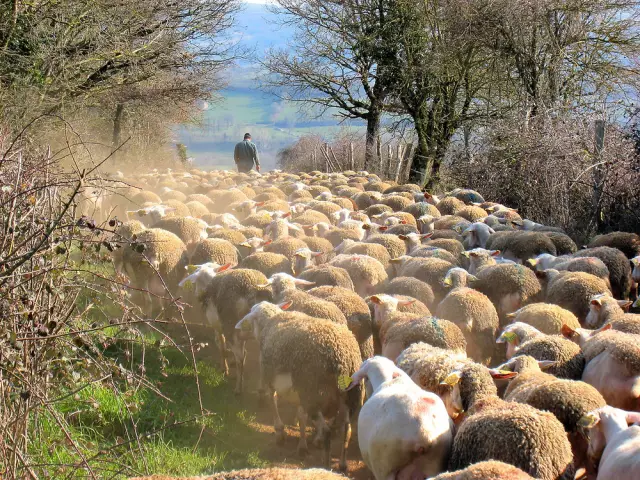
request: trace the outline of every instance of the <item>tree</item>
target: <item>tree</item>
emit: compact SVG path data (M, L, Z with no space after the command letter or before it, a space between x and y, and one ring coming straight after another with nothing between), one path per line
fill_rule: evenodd
M5 0L0 3L0 95L3 105L2 115L6 121L19 125L39 115L53 113L67 115L86 109L103 114L110 109L113 123L113 141L117 142L127 110L152 106L184 108L198 98L205 98L223 85L219 75L234 57L233 45L224 37L240 5L240 0L135 0L128 2L117 0L92 1L70 0L64 2Z
M376 152L376 144L391 80L391 75L378 60L382 53L389 49L382 36L386 23L387 0L277 0L285 23L296 25L296 35L290 49L270 52L264 64L270 74L265 81L267 88L291 100L319 106L322 114L332 109L337 109L337 115L345 118L366 120L366 138L365 169L375 171L380 161Z
M489 61L486 50L479 46L470 32L470 26L475 19L472 6L467 1L449 0L442 1L434 0L394 0L389 8L385 36L386 42L394 47L393 54L380 57L387 69L394 72L391 111L411 116L418 140L411 167L410 181L420 184L435 184L438 180L438 172L454 133L468 120L486 114L486 108L481 108L480 92L490 81Z

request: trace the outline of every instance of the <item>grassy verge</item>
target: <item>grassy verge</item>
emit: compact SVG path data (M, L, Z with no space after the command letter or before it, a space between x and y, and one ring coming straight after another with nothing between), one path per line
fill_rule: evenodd
M90 478L87 469L77 468L82 458L92 459L93 471L97 478L120 478L143 473L185 475L206 474L225 469L265 466L257 450L264 438L249 426L253 418L238 402L233 393L233 388L212 365L213 359L198 360L198 367L203 405L211 414L201 418L193 368L190 360L173 348L162 348L153 336L147 335L145 339L144 366L150 385L130 388L123 395L101 384L93 384L55 405L54 409L35 420L31 428L38 430L29 452L37 463L35 471L45 478ZM129 352L125 343L113 346L109 355L117 355L124 362L142 365L143 351L139 346ZM64 416L72 426L66 434L61 430L55 420L55 415ZM75 457L69 452L73 441L78 447ZM158 388L167 399L155 393L152 387ZM134 441L136 431L141 442Z

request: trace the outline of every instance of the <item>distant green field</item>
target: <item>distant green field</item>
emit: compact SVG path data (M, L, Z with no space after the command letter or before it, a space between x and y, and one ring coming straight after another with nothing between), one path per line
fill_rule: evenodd
M311 111L306 118L298 109L298 105L280 101L277 97L269 95L257 89L242 88L225 90L221 93L223 97L220 101L213 103L205 113L202 124L196 127L183 128L178 133L181 142L187 145L189 155L194 157L200 166L216 168L228 168L233 166L232 157L234 144L241 140L244 133L250 131L259 149L263 166L273 169L277 152L295 142L303 135L316 135L329 139L342 129L337 119L326 116L320 119L313 119L317 116ZM358 126L352 128L362 128Z

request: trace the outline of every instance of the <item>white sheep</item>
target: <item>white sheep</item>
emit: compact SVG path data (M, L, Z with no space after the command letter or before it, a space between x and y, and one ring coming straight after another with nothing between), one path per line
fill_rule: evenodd
M371 470L377 480L386 480L392 478L423 478L436 475L445 470L453 440L453 424L441 399L435 394L424 391L390 360L382 357L374 357L365 361L352 377L352 381L348 388L353 388L366 378L374 391L362 408L358 420L358 437L360 450L364 461Z

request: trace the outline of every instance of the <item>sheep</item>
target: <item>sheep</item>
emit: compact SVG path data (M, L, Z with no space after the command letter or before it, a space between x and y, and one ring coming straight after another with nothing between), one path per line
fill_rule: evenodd
M388 276L384 266L377 260L369 256L352 254L349 255L343 254L337 256L329 262L329 265L345 269L349 274L354 286L356 293L363 297L371 295L377 291L379 287L387 280Z
M254 469L238 470L216 473L212 475L193 477L176 477L160 475L155 475L143 477L132 477L127 480L298 480L338 480L347 478L342 475L321 469L307 469L303 470L299 469L279 468L262 468L260 469Z
M301 279L293 277L286 273L274 273L262 287L266 288L271 286L273 290L273 297L275 302L280 303L293 302L292 310L301 312L313 317L329 320L338 324L347 324L347 319L340 309L334 304L297 289L298 286L314 286L314 283Z
M310 268L317 265L317 260L326 255L322 252L315 252L308 248L301 248L296 250L294 254L294 258L292 268L294 275L298 275L308 268Z
M603 396L609 405L619 408L637 411L640 407L640 347L640 336L611 330L611 326L607 325L586 338L579 338L584 356L585 366L582 380L594 386Z
M154 205L141 208L135 211L127 211L126 213L129 220L134 220L135 218L130 217L136 217L147 227L151 227L160 220L174 211L174 208L163 205Z
M638 463L638 457L640 453L640 413L626 411L609 406L604 406L587 413L581 420L581 425L588 433L589 442L588 453L589 457L598 464L598 479L609 479L640 478L640 463ZM630 422L633 426L627 426Z
M329 217L320 212L313 210L306 210L299 215L295 215L293 219L298 224L311 226L320 223L325 223L329 225L330 221Z
M595 388L584 382L557 378L552 375L543 372L550 362L538 361L529 356L519 356L498 367L499 370L505 370L517 372L518 376L510 380L504 396L505 401L525 403L540 410L552 412L563 425L571 443L574 456L574 461L576 468L586 465L588 471L594 471L593 466L589 465L584 455L587 449L587 443L579 430L580 419L589 412L606 405L605 399Z
M172 217L165 218L154 224L154 228L160 228L175 234L184 242L190 255L192 254L196 244L202 240L208 238L208 225L201 220L191 217Z
M497 461L490 460L477 463L464 469L453 472L443 473L427 480L534 480L531 476L514 466L509 464Z
M151 228L137 234L135 244L125 248L123 255L123 262L124 270L130 279L134 287L144 292L143 297L143 310L152 314L159 298L161 304L166 304L166 297L167 290L172 294L176 292L188 261L187 249L184 243L175 234L161 229Z
M561 334L563 325L567 325L572 328L579 328L580 324L576 316L571 312L557 305L548 303L534 303L526 306L506 316L514 323L524 323L530 325L546 335L556 335Z
M499 319L498 314L491 300L483 294L473 289L466 287L467 272L459 268L450 269L442 283L453 288L439 304L436 310L436 317L451 321L460 328L466 340L467 346L467 355L475 361L488 365L495 356L495 348L494 339L499 326Z
M545 298L545 302L555 304L572 312L577 317L580 322L584 322L589 311L589 303L592 297L597 295L610 293L608 282L600 278L590 274L582 272L559 272L556 270L551 269L541 272L537 272L538 277L547 282Z
M317 424L318 438L323 444L323 465L328 468L330 464L330 429L323 415L335 415L334 427L338 426L341 431L341 450L339 466L342 471L347 469L346 452L351 434L350 419L361 402L360 385L352 385L348 393L339 389L340 381L358 369L361 362L360 351L356 340L346 326L308 316L299 312L283 313L278 306L263 301L253 307L250 312L237 323L236 329L240 331L251 331L259 342L260 352L261 385L270 389L275 420L274 424L277 442L281 443L284 439L284 425L278 413L277 399L279 394L293 389L299 396L298 418L300 428L299 455L305 455L307 451L306 426L309 415Z
M417 220L425 215L429 215L433 217L440 217L441 215L438 209L433 205L427 202L422 201L409 205L403 209L403 212L409 213L414 216L415 220Z
M477 281L471 283L471 287L487 295L495 305L501 318L510 313L530 303L534 303L540 300L543 294L541 286L534 272L527 268L520 265L508 264L499 264L494 266L490 266L476 272Z
M628 299L631 287L631 267L628 259L620 250L604 246L603 247L589 248L579 251L571 256L575 258L584 257L596 257L603 261L609 271L609 278L613 297L619 299Z
M573 479L574 471L571 448L562 425L551 413L542 412L528 405L509 402L499 399L492 379L492 373L485 367L477 364L469 364L462 367L459 372L454 372L446 378L443 387L450 390L445 403L452 402L467 413L456 434L449 464L449 470L461 469L480 461L495 460L511 464L521 469L533 477L546 480L565 479ZM510 378L514 375L498 372L493 374L499 378Z
M291 237L283 237L264 245L264 251L283 255L291 261L295 261L295 256L297 251L308 248L306 243L302 239Z
M190 263L198 265L210 262L217 263L221 265L228 264L237 265L239 261L239 253L237 248L231 243L225 240L212 238L208 238L200 241L194 245L193 251L189 259Z
M236 363L236 379L235 394L242 393L244 381L245 341L236 332L235 325L256 303L271 299L270 291L260 286L267 283L267 278L259 271L241 268L231 270L223 267L214 271L201 269L194 272L182 282L183 286L189 281L194 282L198 292L198 296L208 322L214 329L215 339L219 349L221 370L228 375L227 356L227 342L230 342L230 347Z
M541 232L545 235L553 242L556 248L556 255L570 255L577 252L577 246L573 240L567 235L563 233L557 232L551 232L547 231L545 232Z
M468 270L471 275L474 275L481 270L488 267L493 266L498 264L497 259L502 252L498 250L488 250L480 248L475 248L471 250L463 252L463 256L469 259L469 266Z
M427 343L419 342L413 344L408 347L400 354L396 360L397 366L410 376L411 379L424 390L434 393L439 394L441 390L440 385L445 379L451 371L459 370L464 365L470 361L463 352L454 352L436 347ZM454 420L458 418L459 412L450 409L448 404L448 412L450 417Z
M433 225L435 230L452 230L455 228L459 228L459 233L469 227L473 223L461 217L454 215L444 215L441 217L436 219Z
M371 243L356 242L350 239L345 239L339 246L335 248L335 252L339 254L355 254L368 256L373 258L381 263L385 269L389 269L391 257L385 247L379 244Z
M210 213L208 208L200 202L196 201L191 201L184 204L189 210L191 217L199 218L209 213Z
M499 344L506 343L507 347L506 352L506 358L511 359L521 344L535 338L543 337L545 335L534 327L528 324L519 322L515 322L505 327L495 342Z
M291 274L293 273L291 263L289 259L283 255L275 253L265 252L257 252L246 257L240 262L239 267L242 268L251 269L259 271L266 276L270 276L280 272Z
M119 224L115 230L112 239L117 246L112 253L112 259L114 264L114 268L117 273L124 273L124 254L126 246L130 245L145 228L144 224L137 220L132 220Z
M476 222L480 221L486 217L487 217L487 212L483 209L479 207L472 205L467 205L455 214L471 222Z
M589 248L594 248L604 246L619 249L629 260L639 255L640 255L640 235L635 233L619 232L613 232L603 235L598 235L586 246Z
M397 359L401 352L413 343L424 342L431 345L456 352L466 352L466 341L459 327L452 322L429 316L415 318L407 318L391 324L386 331L384 337L381 336L382 352L384 356L393 360Z
M446 412L445 406L437 395L422 390L402 371L389 360L381 357L375 357L365 361L357 372L353 374L349 389L358 386L362 380L368 380L372 387L373 393L361 409L358 420L358 441L363 460L373 473L376 480L386 480L390 478L421 478L438 474L445 469L453 440L453 425Z
M540 361L546 361L555 362L547 370L547 372L557 377L572 380L578 380L583 379L583 372L585 368L585 356L578 345L571 341L561 336L553 335L536 337L521 343L514 353L514 357L528 355Z
M627 329L637 330L637 325L640 321L640 315L626 314L623 309L631 305L631 301L621 300L617 300L607 295L596 295L590 299L589 311L584 322L586 328L597 329L608 323L612 323L614 329L620 331L626 331L629 333L635 333ZM574 328L574 326L568 325L569 327Z
M235 230L227 228L220 229L214 230L209 233L209 238L216 238L226 240L233 244L233 245L238 246L247 240L247 238L242 232Z
M391 258L397 258L406 254L406 246L405 242L398 237L394 235L377 234L368 237L364 240L366 244L367 243L377 244L381 245L385 247Z
M396 277L404 276L413 277L425 282L431 286L434 294L434 302L440 302L447 292L445 287L442 283L447 273L454 265L444 260L436 258L424 258L405 256L390 260L396 267Z
M517 232L508 237L506 245L502 247L498 247L492 244L492 248L498 248L503 251L505 257L522 263L541 254L546 253L553 255L557 253L554 243L545 235L538 232Z
M430 309L435 306L433 289L428 284L414 277L396 277L383 285L379 293L384 293L390 295L400 295L412 297L426 305Z
M312 289L308 291L309 294L316 297L330 302L334 304L342 311L346 318L348 327L358 341L363 360L373 356L373 351L372 322L370 310L366 302L359 296L351 290L339 287L329 286L320 286Z
M355 287L347 270L330 265L324 264L323 265L308 268L298 275L299 278L312 282L317 286L336 286L354 291Z
M438 202L436 206L441 214L442 216L451 215L456 215L458 212L466 207L465 203L458 199L454 197L445 197Z
M609 279L610 275L607 267L601 260L595 257L583 257L579 258L563 257L555 257L548 254L544 254L525 262L529 265L534 267L538 272L550 268L560 271L582 272L591 274L600 278L606 281L610 288Z
M487 240L496 231L484 223L476 222L463 231L462 235L464 239L463 246L464 244L465 249L482 248L486 248Z

